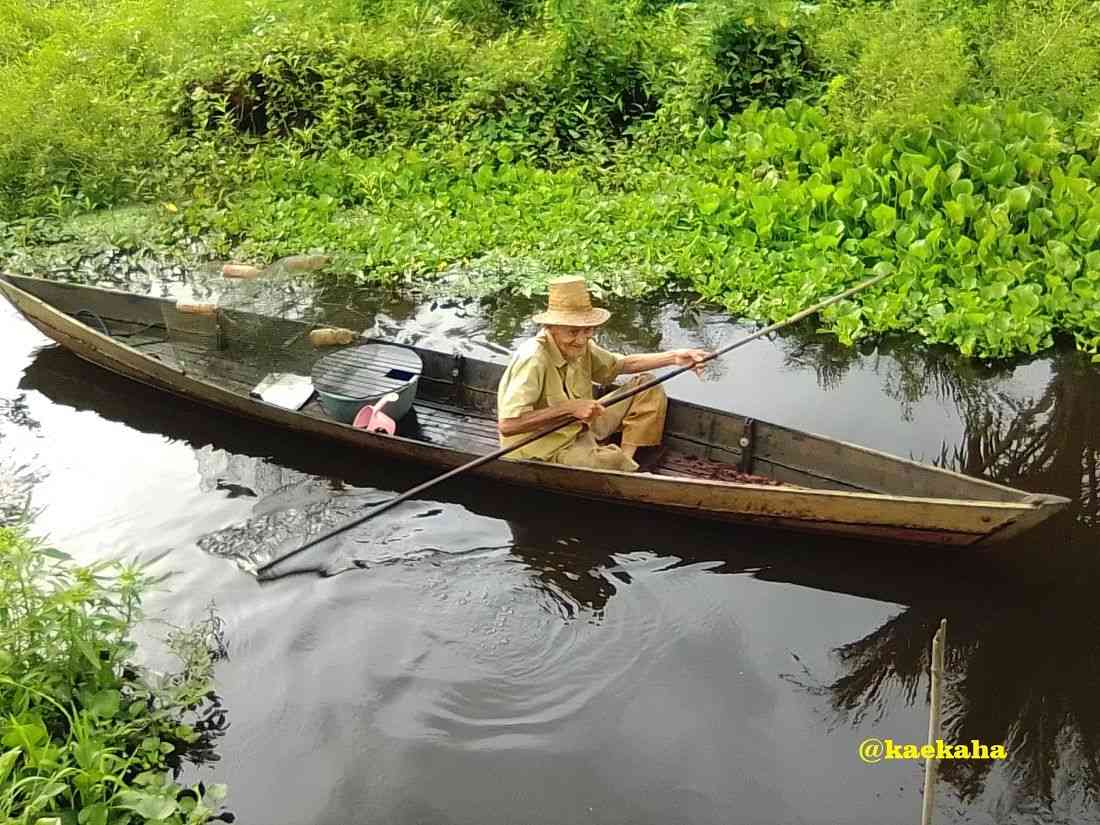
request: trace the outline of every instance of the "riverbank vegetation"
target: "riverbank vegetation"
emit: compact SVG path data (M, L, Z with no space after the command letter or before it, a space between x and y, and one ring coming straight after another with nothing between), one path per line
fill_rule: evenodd
M666 288L684 289L745 316L775 321L872 273L895 272L886 282L825 312L821 324L844 341L904 333L984 358L1035 352L1063 337L1100 359L1100 10L1086 0L823 0L819 3L649 0L194 0L183 9L167 0L0 0L0 206L8 249L64 236L66 221L90 212L143 204L140 238L130 232L113 242L183 244L200 237L217 255L259 261L310 250L335 253L337 272L389 285L414 284L471 264L500 272L499 290L538 291L550 273L583 271L605 291L635 295Z
M109 561L83 567L28 534L26 524L0 526L0 774L0 822L24 825L120 825L150 822L198 825L215 820L232 821L232 815L218 812L224 786L181 787L175 780L183 760L213 759L212 744L225 722L212 689L213 663L224 650L217 639L218 623L214 616L192 628L172 630L165 642L183 666L176 674L157 674L134 663L133 633L141 617L141 598L153 583L141 569Z

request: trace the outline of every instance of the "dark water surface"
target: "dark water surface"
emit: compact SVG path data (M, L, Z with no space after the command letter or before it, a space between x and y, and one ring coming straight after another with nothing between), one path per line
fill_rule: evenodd
M336 550L306 563L341 575L296 574L262 586L237 563L292 546L319 524L332 524L431 475L429 468L385 466L372 456L267 429L160 394L99 370L52 346L5 304L0 314L0 508L31 490L40 530L81 559L137 555L173 577L147 604L151 615L178 623L198 620L212 599L225 621L231 659L219 666L220 689L232 725L219 746L223 760L194 774L230 784L229 808L247 825L350 823L489 825L596 823L897 823L920 821L922 762L862 763L856 749L866 736L921 743L927 734L927 644L941 616L949 621L945 739L1008 745L1008 761L944 763L937 799L937 823L1100 822L1100 561L1097 557L1100 436L1100 374L1069 352L997 372L905 350L846 351L805 334L753 343L699 380L689 374L670 381L670 394L1074 499L1067 512L1013 544L982 551L940 551L832 541L699 523L469 481L457 481L362 526ZM325 295L331 320L431 346L503 361L513 340L530 333L527 302L493 306L369 301L361 296ZM719 315L621 303L602 343L629 351L727 343L745 331Z

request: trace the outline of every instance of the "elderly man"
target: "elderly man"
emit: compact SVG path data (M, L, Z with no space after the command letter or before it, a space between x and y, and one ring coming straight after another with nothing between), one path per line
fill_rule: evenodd
M637 449L660 445L668 399L659 385L614 405L604 405L616 392L594 400L593 384L608 385L620 374L635 374L662 367L695 365L709 354L705 350L689 349L626 356L609 352L591 340L596 329L610 318L608 310L593 307L583 278L569 277L551 281L548 310L532 318L543 327L537 336L521 344L502 377L498 389L498 427L503 447L519 442L529 434L567 420L577 421L507 455L513 459L531 459L588 468L634 472L640 467L635 458ZM615 392L639 385L652 377L640 374ZM600 443L621 429L621 446Z

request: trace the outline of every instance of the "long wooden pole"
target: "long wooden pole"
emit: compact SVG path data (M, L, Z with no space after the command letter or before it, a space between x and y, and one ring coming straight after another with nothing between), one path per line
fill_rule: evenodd
M295 549L257 568L257 577L262 580L269 577L269 571L280 563L349 529L363 523L413 497L449 479L502 457L509 453L567 426L578 422L569 419L537 432L509 446L480 457L421 484L372 509L362 516L324 533ZM679 367L601 403L606 406L619 403L700 365L717 358L754 340L790 325L826 307L853 295L889 277L893 273L885 273L874 277L803 310L784 320L765 327L691 364Z
M935 748L940 737L944 667L944 651L946 639L946 619L941 619L940 626L933 638L930 668L931 688L930 709L928 733L928 744ZM936 757L926 759L922 807L921 825L931 825L935 800L935 790L938 762Z

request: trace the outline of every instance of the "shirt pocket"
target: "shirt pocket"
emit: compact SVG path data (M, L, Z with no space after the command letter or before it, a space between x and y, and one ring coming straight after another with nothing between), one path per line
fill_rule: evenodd
M552 366L547 370L544 391L544 400L547 407L562 403L571 397L566 391L566 382L568 378L568 366L559 369ZM562 376L564 371L566 375Z
M568 384L569 397L577 399L593 399L593 388L591 376L591 370L582 364L572 364L567 366L566 380Z

